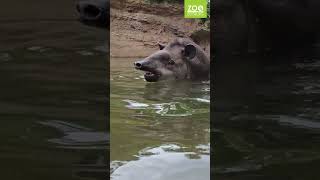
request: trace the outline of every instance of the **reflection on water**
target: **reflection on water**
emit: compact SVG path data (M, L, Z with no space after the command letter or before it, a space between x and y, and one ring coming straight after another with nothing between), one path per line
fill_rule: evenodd
M225 73L221 72L217 73L217 93L215 97L213 137L215 148L213 152L213 171L215 179L243 180L286 179L298 179L311 180L319 178L318 168L320 161L320 115L319 82L320 78L319 59L295 56L289 58L281 57L269 57L248 59L240 58L222 68ZM237 76L231 76L226 73L234 72ZM224 84L222 82L233 82Z
M136 71L133 67L134 59L111 59L111 163L112 179L117 180L136 179L163 180L161 179L176 180L194 179L205 180L210 179L210 158L209 154L210 132L209 108L210 104L210 93L209 82L192 82L188 81L176 82L165 82L149 83L145 82L141 72Z
M61 145L56 147L58 147L66 149L66 148L77 149L105 149L107 145L107 141L109 140L108 134L105 132L96 132L89 128L84 127L71 123L69 123L61 121L54 120L52 121L48 121L38 122L41 124L45 126L52 127L58 130L64 135L60 138L49 139L48 141L59 145Z
M1 21L0 52L0 79L1 83L0 94L0 117L1 123L0 132L1 136L0 157L1 179L21 180L48 179L59 179L63 180L78 179L106 179L108 166L106 155L108 146L107 121L105 113L105 109L107 102L107 77L106 66L107 60L105 31L86 27L80 24L76 19L59 21L39 20L26 21L22 19L18 21ZM71 5L68 10L72 11L74 7Z
M122 163L116 162L116 166L118 165L119 167L112 167L115 169L111 177L114 180L119 180L146 179L146 178L154 180L175 180L179 179L190 180L210 180L210 166L209 145L200 145L194 148L194 152L184 152L184 148L173 144L163 145L155 148L149 148L141 150L138 154L138 160L134 161L126 162Z

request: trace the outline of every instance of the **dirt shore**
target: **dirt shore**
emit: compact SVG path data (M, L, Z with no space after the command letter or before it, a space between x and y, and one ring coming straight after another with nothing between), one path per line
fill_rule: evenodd
M166 43L178 37L190 37L195 32L203 28L204 25L201 24L200 20L196 19L187 19L183 18L183 4L151 4L144 1L136 0L127 0L127 2L115 1L111 1L111 39L110 43L111 57L144 57L157 50L157 42Z

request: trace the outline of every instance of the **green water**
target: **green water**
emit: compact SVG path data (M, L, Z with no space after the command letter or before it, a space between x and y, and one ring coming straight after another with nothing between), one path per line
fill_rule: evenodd
M128 179L181 180L189 179L210 180L210 158L209 154L210 148L210 122L209 118L210 96L209 82L192 82L188 81L178 82L165 82L149 83L144 80L142 72L139 72L133 68L133 63L135 59L120 59L111 59L110 66L111 91L110 96L110 105L111 117L110 122L111 134L111 163L112 179Z
M299 52L298 55L279 57L254 57L250 60L242 58L234 59L233 63L229 63L216 69L217 73L214 109L214 125L212 132L214 146L213 153L213 179L244 180L281 180L285 179L296 180L314 180L319 179L320 147L320 101L319 97L320 89L319 82L320 78L319 65L319 58L313 56L308 52Z
M45 14L51 12L50 4L35 4L44 15L38 18L32 9L32 2L17 6L10 3L1 5L2 12L0 27L1 31L0 40L0 123L0 166L1 172L0 179L20 180L51 179L68 180L75 179L105 179L108 166L107 152L108 142L106 107L107 102L108 86L106 78L107 74L107 31L88 27L77 21L73 2L65 4L58 0L54 5L64 7L56 11L57 14ZM12 10L10 15L6 9ZM24 14L25 18L18 15ZM63 8L65 13L61 13Z

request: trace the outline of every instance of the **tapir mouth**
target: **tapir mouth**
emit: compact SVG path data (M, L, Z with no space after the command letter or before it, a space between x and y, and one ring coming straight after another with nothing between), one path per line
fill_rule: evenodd
M161 75L161 74L156 72L146 71L146 73L144 75L145 80L149 82L154 82L158 81Z
M154 82L158 81L161 76L161 73L160 72L150 68L135 68L137 69L145 72L144 77L146 81L150 82Z

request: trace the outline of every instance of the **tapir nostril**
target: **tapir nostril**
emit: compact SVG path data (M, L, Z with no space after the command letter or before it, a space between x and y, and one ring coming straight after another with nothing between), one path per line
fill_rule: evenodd
M97 7L93 5L86 5L83 10L85 12L83 12L87 18L91 19L94 18L98 18L101 13L101 10Z
M138 62L134 63L134 64L136 68L141 68L142 66L142 64Z

